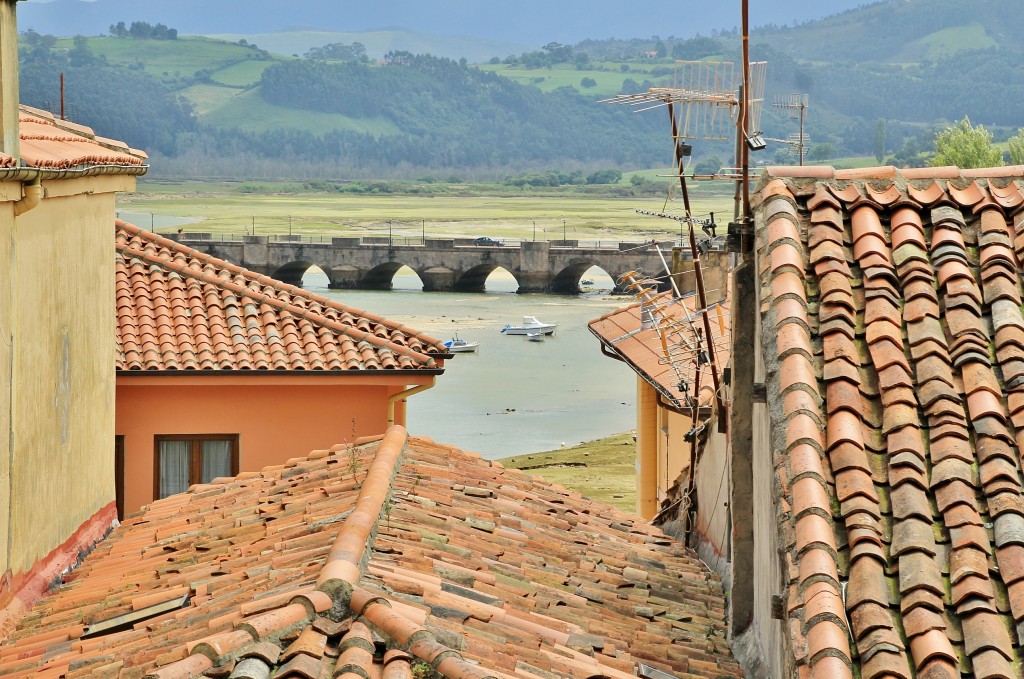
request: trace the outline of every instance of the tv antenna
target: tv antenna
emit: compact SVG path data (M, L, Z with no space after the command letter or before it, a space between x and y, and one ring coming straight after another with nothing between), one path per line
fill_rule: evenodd
M651 87L647 92L618 95L603 102L632 106L638 112L665 107L670 115L675 162L687 217L692 216L685 179L685 163L692 150L690 140L728 140L736 126L735 120L742 97L742 72L731 62L677 61L675 67L671 86ZM746 144L755 149L764 148L765 144L760 132L760 123L767 61L750 63L751 75L749 122Z
M620 94L603 102L634 106L638 112L664 106L672 108L677 129L675 135L678 140L728 140L735 128L734 117L740 101L741 75L732 62L676 61L671 87L652 87L647 92L632 94ZM751 138L759 134L766 66L766 62L753 62L751 66L751 103L750 120Z
M803 165L805 147L809 144L809 136L804 133L804 123L806 112L809 107L809 94L791 94L776 98L773 104L773 108L786 111L791 118L799 118L799 132L788 135L787 139L768 139L788 145L790 154L798 156L799 165Z

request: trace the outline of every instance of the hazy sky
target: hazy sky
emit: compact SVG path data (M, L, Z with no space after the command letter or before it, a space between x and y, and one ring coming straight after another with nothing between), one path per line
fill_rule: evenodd
M33 0L18 3L19 27L60 35L104 33L111 23L139 20L164 23L186 34L239 33L262 33L301 28L328 31L364 31L385 28L405 28L413 31L445 35L464 35L523 43L542 44L551 40L570 43L587 38L688 37L698 33L707 35L714 29L730 29L740 25L740 1L648 0L638 3L623 3L619 0L519 0L513 3L498 3L476 0L382 0L373 3L362 0L236 0ZM755 27L766 23L785 24L819 18L865 4L865 0L750 0L751 25Z

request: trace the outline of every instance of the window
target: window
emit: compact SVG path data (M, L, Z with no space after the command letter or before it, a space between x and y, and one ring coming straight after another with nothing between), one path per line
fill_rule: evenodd
M154 492L156 500L185 491L190 485L209 482L218 477L238 475L238 435L215 434L211 435L159 435L155 437L155 461Z

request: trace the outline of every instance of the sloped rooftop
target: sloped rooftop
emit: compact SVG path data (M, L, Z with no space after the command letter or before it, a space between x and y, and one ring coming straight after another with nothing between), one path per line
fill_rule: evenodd
M45 170L52 175L76 176L80 174L142 174L146 171L145 162L148 157L145 152L131 148L123 142L97 136L91 128L61 119L48 112L21 105L19 117L20 137L20 150L23 164L28 167ZM16 159L0 152L0 168L12 168L16 166Z
M383 437L290 460L287 464L193 487L130 516L45 598L39 602L0 649L0 675L46 677L285 677L408 677L432 669L446 677L634 677L640 662L682 678L743 676L725 641L724 595L716 577L686 549L641 520L557 486L426 439L411 438L395 426Z
M590 322L587 327L601 342L607 352L622 360L654 387L674 406L680 408L690 407L689 401L696 387L697 363L696 339L704 330L699 312L699 303L695 293L677 299L670 291L656 295L648 302L639 302L608 313ZM728 303L712 304L708 311L716 362L719 370L728 365L731 348L729 330L731 322ZM708 365L703 365L698 403L702 406L710 406L714 400L713 382ZM646 304L649 309L657 309L659 317L666 320L661 325L674 325L682 329L667 331L649 323L644 328L643 309ZM667 342L673 342L676 335L689 342L690 346L668 346L663 343L663 334Z
M116 258L117 370L129 373L153 371L295 371L441 370L447 351L442 342L413 329L207 255L117 219L115 244Z
M756 217L763 348L768 370L768 398L789 583L785 609L793 659L801 677L1020 677L1024 621L1024 489L1021 465L1024 424L1024 333L1019 274L1024 255L1024 166L962 171L956 168L837 170L814 168L770 168L759 188Z

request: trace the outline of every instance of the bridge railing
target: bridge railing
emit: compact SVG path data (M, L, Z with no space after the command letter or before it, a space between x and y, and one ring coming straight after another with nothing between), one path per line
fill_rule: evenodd
M340 236L336 234L257 234L258 239L266 238L268 243L286 243L320 245L367 246L424 246L426 241L452 241L455 247L496 247L492 245L478 245L470 237L449 237L427 236L426 238L413 236ZM664 250L681 245L677 240L661 240L581 239L564 240L546 239L552 249L612 249L622 251L647 248L656 243ZM233 242L242 243L255 238L247 233L183 232L166 235L172 239L184 242ZM515 238L495 238L500 246L518 248L523 243L532 240Z

